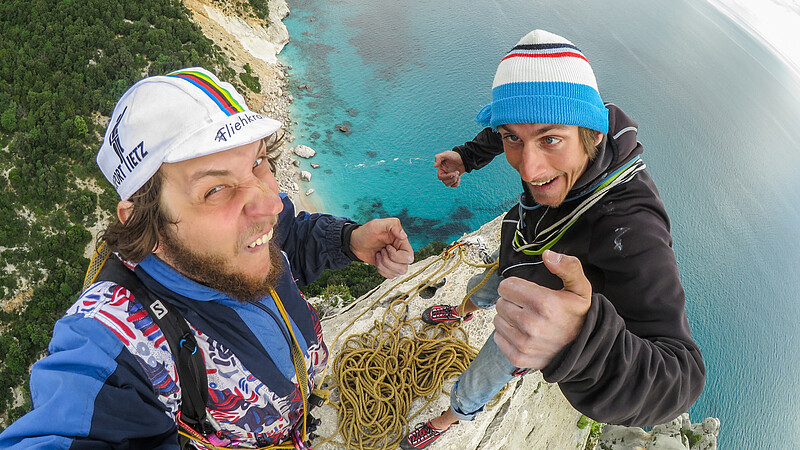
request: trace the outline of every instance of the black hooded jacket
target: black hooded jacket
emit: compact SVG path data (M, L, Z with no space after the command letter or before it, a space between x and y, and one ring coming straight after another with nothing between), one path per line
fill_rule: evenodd
M671 420L687 410L700 395L705 381L705 370L700 350L693 340L685 311L685 298L672 245L669 220L653 180L644 169L626 183L614 187L597 203L587 210L551 249L557 252L578 257L592 286L592 303L579 336L562 350L542 372L547 382L557 382L565 396L577 410L600 422L638 426L653 425ZM600 181L644 150L637 140L637 124L613 104L607 104L609 111L609 132L598 147L598 152L560 207L541 207L528 211L525 216L525 230L545 229L573 210ZM543 265L539 256L530 256L513 251L512 241L519 217L519 208L516 204L504 217L501 234L500 271L504 277L516 276L553 289L562 289L563 283ZM467 172L482 167L503 151L500 135L487 127L471 142L453 149L461 155ZM534 200L525 187L524 204L535 205Z

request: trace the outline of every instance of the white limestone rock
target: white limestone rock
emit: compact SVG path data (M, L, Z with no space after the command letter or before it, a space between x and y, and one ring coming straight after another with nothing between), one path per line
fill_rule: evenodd
M316 153L316 151L309 147L301 144L301 145L296 146L293 151L298 156L305 158L309 158L313 157Z
M308 171L302 171L301 170L300 175L301 180L306 181L310 181L312 176L310 172Z
M720 423L719 419L711 417L705 419L702 423L696 424L691 423L688 413L684 413L679 417L668 423L654 426L650 432L646 432L642 428L611 425L606 425L598 442L595 449L614 450L716 450Z

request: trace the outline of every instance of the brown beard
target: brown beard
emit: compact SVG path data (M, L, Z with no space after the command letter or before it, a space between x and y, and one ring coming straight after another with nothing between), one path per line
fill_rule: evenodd
M239 302L248 302L260 299L267 295L272 287L276 285L277 281L283 270L283 256L277 246L271 240L269 244L270 269L263 277L254 278L245 276L230 269L225 259L218 255L205 254L194 252L189 246L184 244L169 228L164 234L159 245L170 262L170 265L183 275L192 280L226 294Z

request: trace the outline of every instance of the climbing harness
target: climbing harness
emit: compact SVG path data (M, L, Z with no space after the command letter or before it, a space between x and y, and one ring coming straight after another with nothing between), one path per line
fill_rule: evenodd
M512 247L515 252L521 252L527 255L536 256L541 256L544 251L554 246L574 223L588 210L605 196L612 188L629 181L639 172L647 167L638 155L617 170L610 174L602 180L591 190L578 196L567 199L564 203L589 195L583 201L574 208L571 212L551 226L539 232L534 231L535 235L529 243L525 236L525 220L527 212L543 206L538 204L529 206L524 204L525 194L521 194L518 209L518 219L512 243Z
M111 257L106 243L102 241L91 261L84 280L83 291L96 281L113 281L131 291L136 299L145 307L149 315L162 332L175 359L178 378L181 382L181 410L177 412L175 419L181 448L192 448L189 443L194 442L211 449L228 449L230 442L222 436L220 426L208 412L205 406L208 398L208 383L205 364L202 353L197 351L197 342L185 319L169 302L156 298L152 292L146 288L137 275L116 257ZM309 415L309 403L320 405L319 395L309 394L308 381L304 358L287 313L276 291L270 287L270 293L291 336L292 358L303 401L303 424L299 431L296 427L290 434L291 439L279 445L260 447L254 450L281 449L310 449L309 434L320 422Z

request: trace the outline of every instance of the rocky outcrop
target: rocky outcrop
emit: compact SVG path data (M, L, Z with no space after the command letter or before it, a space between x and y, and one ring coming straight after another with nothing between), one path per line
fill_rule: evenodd
M711 417L705 419L702 423L692 425L687 412L671 422L661 425L654 426L651 431L647 432L640 428L636 428L608 425L604 429L596 448L601 449L626 450L716 450L720 423L719 419Z
M581 416L565 399L557 385L545 382L537 371L510 382L509 386L493 407L489 408L474 421L456 425L429 448L433 450L442 449L582 449L590 430L578 428L577 423ZM432 274L428 272L412 278L406 277L396 280L387 280L377 289L339 313L329 313L322 321L323 332L330 350L329 368L342 349L342 342L350 335L364 333L377 321L381 320L390 300L373 304L380 296L390 299L404 293ZM466 293L466 281L483 270L461 262L444 277L444 283L424 299L417 295L409 300L409 317L420 317L425 308L436 303L459 304ZM475 242L478 235L485 246L482 253L477 245L470 246L464 256L474 263L481 264L484 252L491 252L498 246L500 217L468 236ZM479 348L493 330L494 311L481 311L470 321L462 325L469 337L469 344ZM449 406L449 395L442 395L429 406L421 399L412 404L412 414L422 410L411 426L438 415ZM326 405L315 410L314 415L323 420L318 433L325 438L336 432L337 412L333 407ZM417 261L407 272L413 274L431 261ZM314 446L315 449L331 449L340 447L323 444ZM455 378L444 384L448 392ZM341 333L341 338L334 340Z

